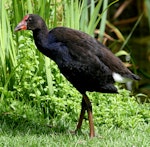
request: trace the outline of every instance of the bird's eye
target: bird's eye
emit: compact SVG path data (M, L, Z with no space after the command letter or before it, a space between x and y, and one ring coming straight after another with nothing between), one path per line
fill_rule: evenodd
M28 21L31 21L33 19L30 17L29 16Z

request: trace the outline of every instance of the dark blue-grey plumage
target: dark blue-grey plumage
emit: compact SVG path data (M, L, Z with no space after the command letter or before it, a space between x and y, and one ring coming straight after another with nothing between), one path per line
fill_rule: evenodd
M116 72L123 76L132 79L138 79L139 77L130 72L122 63L119 58L115 57L106 47L101 44L96 40L83 32L63 27L57 27L48 32L43 34L47 36L43 43L38 40L44 39L43 35L37 35L37 31L33 31L35 43L37 47L41 52L55 61L63 75L82 93L84 93L87 91L92 91L112 93L116 93L118 91L114 86L114 80L111 73Z

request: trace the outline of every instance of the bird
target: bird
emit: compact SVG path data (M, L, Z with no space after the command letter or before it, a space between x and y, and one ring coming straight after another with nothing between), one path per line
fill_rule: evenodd
M92 111L92 105L90 100L86 93L87 91L91 92L96 91L94 92L109 93L118 93L118 89L114 86L115 82L122 82L128 80L140 80L139 76L131 72L128 68L124 66L123 62L117 57L104 45L89 35L81 31L66 27L61 26L53 28L49 30L43 18L36 14L26 14L23 18L19 24L15 27L15 31L26 30L30 30L33 32L33 36L35 44L38 50L57 64L60 71L73 86L82 94L81 109L80 115L78 121L75 132L80 131L84 117L86 111L88 115L89 127L90 132L89 135L90 138L95 137L95 133L94 126Z

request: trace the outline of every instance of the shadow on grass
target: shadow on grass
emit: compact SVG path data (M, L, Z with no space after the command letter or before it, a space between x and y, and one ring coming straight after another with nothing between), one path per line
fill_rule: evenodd
M19 133L20 134L36 134L38 135L43 134L47 135L54 134L65 134L69 133L69 129L68 124L66 126L64 122L58 121L59 122L55 125L51 124L46 124L46 120L45 122L42 122L39 118L39 122L35 121L32 119L30 120L26 118L13 116L9 114L0 114L0 131L4 132L2 133L6 133L10 134L15 135Z

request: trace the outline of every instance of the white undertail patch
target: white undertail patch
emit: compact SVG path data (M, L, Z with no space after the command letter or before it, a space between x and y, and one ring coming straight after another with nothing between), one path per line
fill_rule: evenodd
M131 79L127 78L124 77L117 73L113 72L112 74L113 78L115 81L116 82L121 83L125 83L127 88L127 89L131 91L132 89L132 85L133 81Z
M126 83L132 80L128 78L126 78L115 72L113 72L112 75L115 82L122 83Z

